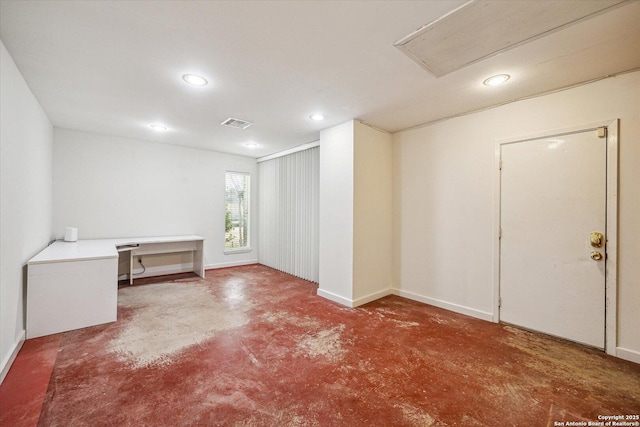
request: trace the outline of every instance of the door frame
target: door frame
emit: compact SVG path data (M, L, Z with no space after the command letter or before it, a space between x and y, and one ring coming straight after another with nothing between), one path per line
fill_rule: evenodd
M558 136L593 130L594 131L603 126L607 128L606 146L606 223L605 227L606 245L605 286L605 352L610 355L616 356L617 339L617 231L618 189L618 155L619 119L610 119L588 124L515 137L495 140L495 158L493 186L494 203L493 216L494 223L493 268L493 309L492 322L500 322L500 264L501 186L501 150L503 145L548 137Z

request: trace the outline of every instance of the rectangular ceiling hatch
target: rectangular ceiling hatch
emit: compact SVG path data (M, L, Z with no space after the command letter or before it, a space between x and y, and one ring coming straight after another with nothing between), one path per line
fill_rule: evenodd
M247 121L233 118L229 118L227 119L221 123L221 125L240 129L246 129L252 125L254 123Z
M445 75L514 47L559 30L566 26L583 20L627 1L628 0L546 0L526 1L472 0L396 42L394 46L437 77Z

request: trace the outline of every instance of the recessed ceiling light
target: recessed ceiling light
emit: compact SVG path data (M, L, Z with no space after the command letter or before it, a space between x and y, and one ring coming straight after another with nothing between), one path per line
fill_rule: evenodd
M167 131L167 127L163 125L159 124L151 124L150 126L153 130L160 131Z
M309 116L310 119L315 121L319 121L324 120L324 116L321 114L311 114L313 115Z
M208 84L208 81L203 77L198 75L192 74L186 74L182 76L182 78L186 83L196 86L204 86Z
M483 83L484 85L489 86L496 86L500 85L504 83L510 79L510 75L506 74L500 74L487 78Z
M250 148L258 148L259 146L259 144L251 142L247 143L245 143L244 146Z

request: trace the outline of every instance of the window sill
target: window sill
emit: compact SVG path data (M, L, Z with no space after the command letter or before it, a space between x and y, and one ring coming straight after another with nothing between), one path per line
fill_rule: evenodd
M245 247L247 248L230 249L226 249L222 252L226 255L239 254L252 252L252 249L249 247Z

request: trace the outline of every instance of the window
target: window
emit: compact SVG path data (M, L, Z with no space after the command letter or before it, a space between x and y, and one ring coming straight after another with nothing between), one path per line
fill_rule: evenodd
M225 177L225 205L226 209L225 216L225 251L243 249L249 249L249 174L237 172L226 172Z

